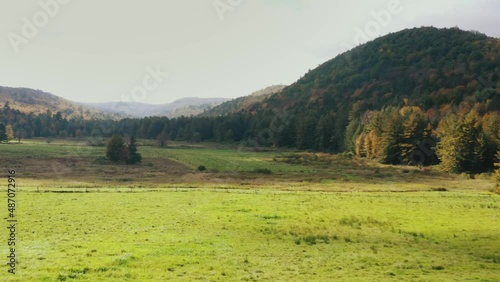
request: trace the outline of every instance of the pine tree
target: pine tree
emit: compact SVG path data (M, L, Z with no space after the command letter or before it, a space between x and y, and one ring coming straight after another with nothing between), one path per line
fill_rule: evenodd
M307 114L305 117L298 121L296 133L296 137L297 147L301 149L312 149L314 145L315 137L315 131L317 120L313 117Z
M192 137L192 141L193 143L197 143L201 142L201 136L199 132L194 132Z
M0 123L0 142L7 141L7 138L6 129L5 125Z
M385 110L380 113L382 117L379 126L381 132L379 140L380 147L379 151L379 159L381 163L388 164L397 164L401 163L402 156L401 149L399 145L401 142L401 137L403 129L402 122L402 118L397 109L393 108L390 108Z
M123 138L121 137L122 136L114 135L108 143L107 145L106 152L106 157L110 160L114 162L119 162L123 161L127 159L126 149Z
M137 151L136 140L134 136L132 136L126 150L127 154L126 163L129 164L136 164L141 162L142 160L142 155Z
M361 132L362 130L361 123L360 125L359 119L355 118L353 118L349 123L346 129L344 144L344 148L345 147L347 152L351 152L355 153L356 151L355 146L356 148L356 142L357 138Z
M433 156L428 154L431 150L424 152L422 152L419 146L425 140L431 137L431 128L428 120L422 110L418 107L406 107L401 108L400 113L403 119L402 124L401 140L399 146L401 149L401 155L403 163L408 164L425 164L430 162ZM417 151L420 151L418 155L425 157L427 154L427 159L414 159Z
M444 170L457 173L464 172L482 172L488 169L485 162L487 151L487 140L485 135L482 131L481 127L478 123L478 115L474 110L462 117L458 117L453 114L448 116L440 125L441 136L441 141L438 145L438 154L443 166Z
M472 172L481 172L485 170L484 163L484 155L486 144L485 138L481 128L478 124L478 114L474 111L465 116L461 127L461 131L462 153L460 157L461 161L461 166L463 171Z
M169 138L168 132L167 132L164 128L160 134L158 134L157 139L160 147L165 147Z
M232 130L230 128L229 131L228 129L224 135L224 142L229 142L227 143L234 142L234 135Z
M483 116L482 122L483 132L485 136L486 148L485 147L484 158L485 166L488 168L494 168L495 158L498 150L500 150L500 115L496 113L489 113Z
M317 124L315 130L315 139L314 141L315 145L315 149L318 149L324 151L332 150L333 148L332 140L334 136L335 116L332 114L322 115Z

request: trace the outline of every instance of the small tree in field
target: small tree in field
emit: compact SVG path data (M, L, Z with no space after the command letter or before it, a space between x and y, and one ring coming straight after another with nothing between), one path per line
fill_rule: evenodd
M127 159L126 149L124 141L122 137L117 135L114 135L108 143L106 149L106 157L110 160L114 162L119 162Z
M129 143L126 152L127 150L127 156L126 163L129 164L136 164L141 162L142 161L142 157L140 153L137 152L136 140L135 137L132 136Z
M167 142L169 138L169 136L166 130L164 130L159 134L158 134L157 138L159 145L159 146L163 148L163 147L167 146Z

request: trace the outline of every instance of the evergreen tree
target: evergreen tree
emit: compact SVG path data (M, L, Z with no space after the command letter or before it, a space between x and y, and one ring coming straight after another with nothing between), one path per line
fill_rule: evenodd
M313 116L307 115L302 119L298 121L296 133L296 144L298 148L303 149L313 149L315 142L315 130L317 121Z
M481 127L478 123L478 115L474 110L462 117L458 117L455 115L450 115L440 125L441 136L441 141L438 145L438 155L442 162L443 168L447 171L459 173L462 172L482 172L488 169L485 162L487 150L487 140L485 135L482 131Z
M142 155L137 151L136 140L134 136L132 136L126 150L127 154L126 164L136 164L141 162L142 160Z
M399 145L401 142L401 136L403 131L402 120L401 116L396 108L390 108L382 111L379 115L381 116L379 128L381 133L379 140L380 148L378 149L379 159L381 163L388 164L401 164L402 154L401 149Z
M168 139L169 137L168 133L164 128L160 134L158 134L157 139L160 147L164 148L167 144Z
M194 132L193 136L192 137L192 141L193 143L197 143L201 142L201 136L199 132Z
M224 135L224 142L234 142L234 135L232 130L230 128L229 131L228 129Z
M7 141L7 138L6 129L5 125L0 123L0 142Z
M125 145L124 141L122 137L117 135L114 135L110 140L107 145L106 152L106 157L110 160L114 162L119 162L123 161L127 159L127 154Z
M401 149L401 155L403 163L408 164L425 164L426 160L414 159L415 152L419 150L419 144L427 138L430 138L431 131L429 127L428 128L429 123L421 109L417 107L406 107L401 108L400 113L402 117L402 133L401 133L399 146Z
M487 114L483 117L482 121L484 137L485 137L486 146L484 154L484 158L485 166L489 168L494 167L495 159L498 150L500 150L500 115L497 113L493 113L491 114Z
M356 152L355 148L356 144L357 137L362 131L362 127L359 121L359 119L355 118L353 118L349 123L346 129L344 144L344 148L345 147L347 152Z

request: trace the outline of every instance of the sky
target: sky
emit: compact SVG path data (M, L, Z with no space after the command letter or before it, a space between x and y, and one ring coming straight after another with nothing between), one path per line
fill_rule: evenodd
M351 48L389 33L420 26L458 27L464 30L476 30L492 37L500 37L500 0L354 0L348 1L326 0L80 0L30 0L16 1L0 0L0 86L36 88L78 102L102 102L123 101L153 103L168 103L184 97L216 97L233 98L243 96L271 85L293 83L309 70Z

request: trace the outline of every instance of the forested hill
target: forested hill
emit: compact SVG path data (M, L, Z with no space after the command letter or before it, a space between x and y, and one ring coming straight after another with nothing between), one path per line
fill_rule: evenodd
M250 109L255 105L261 102L267 98L283 90L287 86L283 85L273 85L252 93L250 95L233 99L225 102L217 106L207 110L200 115L210 117L219 116L223 116L241 112L246 112Z
M46 113L48 111L54 114L58 112L64 117L69 118L96 119L117 119L121 116L117 114L104 112L93 107L83 105L57 96L43 91L26 88L18 88L4 87L0 86L0 102L1 106L8 105L11 109L16 110L22 113L37 115Z
M426 109L449 103L458 104L465 99L473 98L476 92L490 87L498 81L499 65L500 39L490 38L477 32L466 32L457 28L443 29L424 27L400 31L377 39L338 56L306 74L305 76L279 94L270 98L262 104L266 107L292 108L300 113L306 109L322 111L349 109L356 103L356 111L381 108L390 105L401 105L406 97L410 104L419 106Z
M500 87L499 83L500 51L500 40L475 32L463 31L457 28L445 29L424 27L405 30L382 37L355 48L323 64L280 92L253 106L250 112L256 112L249 132L258 134L264 129L269 128L273 145L334 152L352 152L362 157L375 158L384 163L432 164L441 161L446 169L452 171L482 171L493 168L494 157L500 146Z

